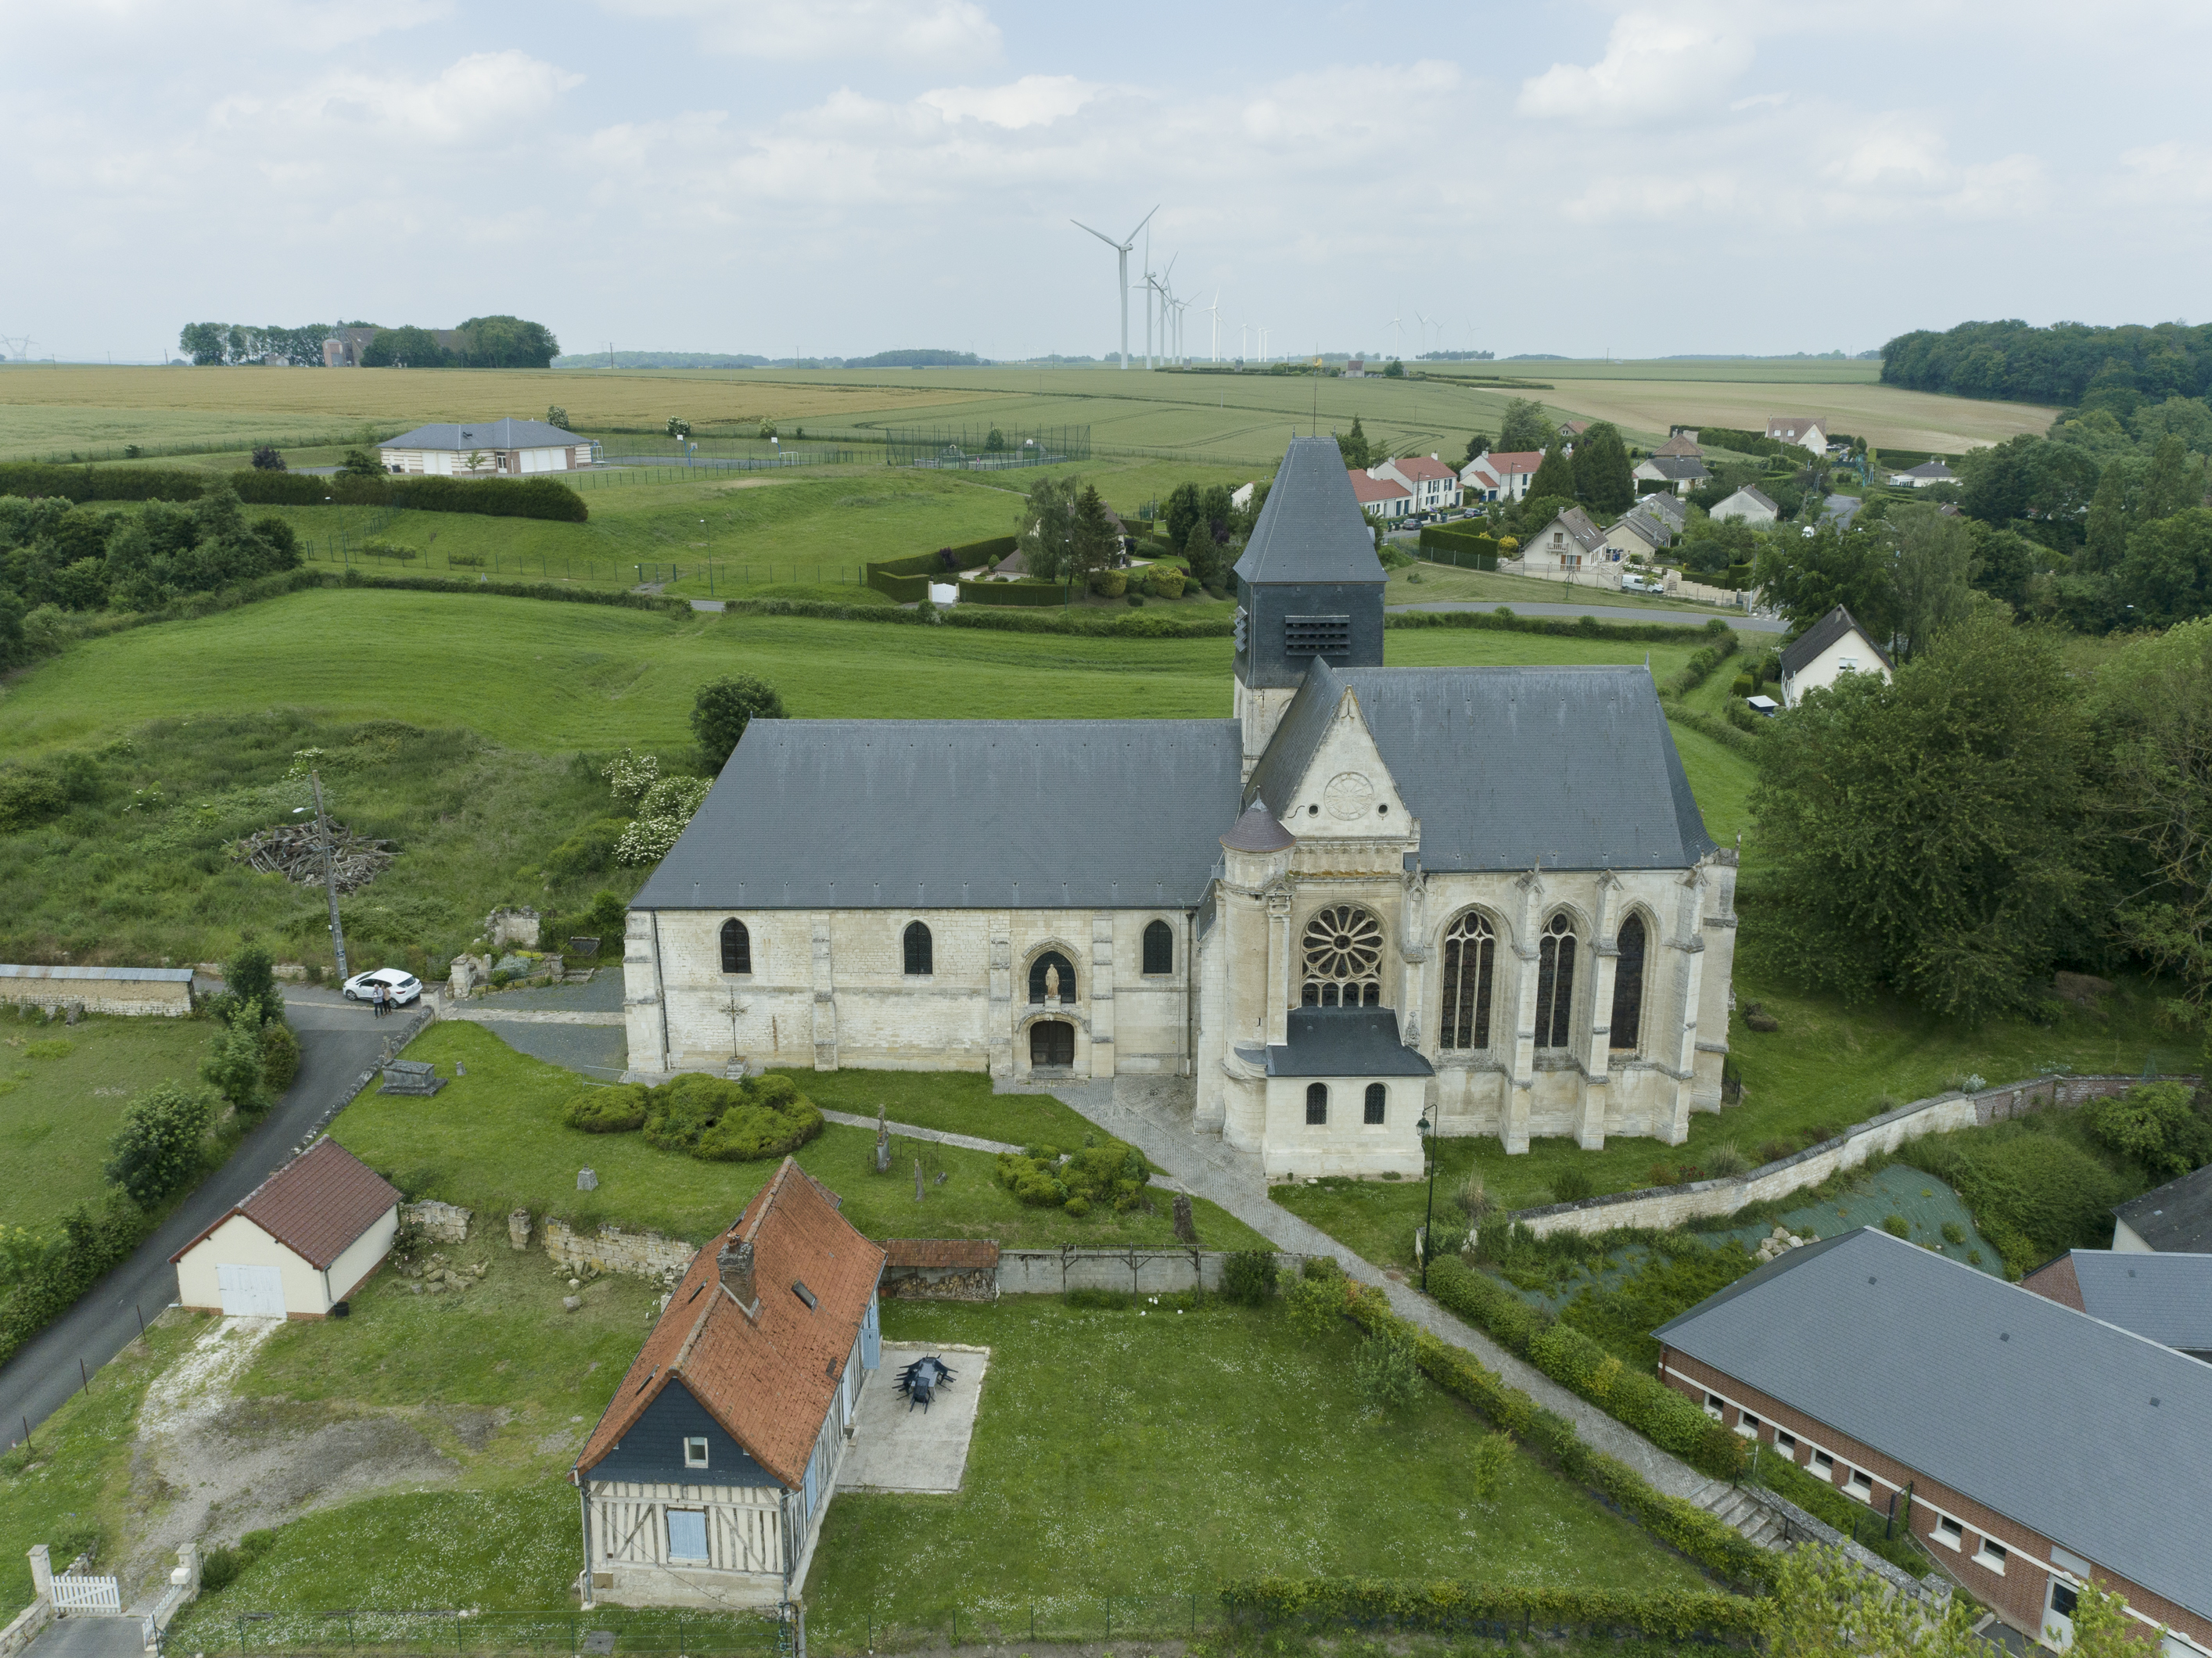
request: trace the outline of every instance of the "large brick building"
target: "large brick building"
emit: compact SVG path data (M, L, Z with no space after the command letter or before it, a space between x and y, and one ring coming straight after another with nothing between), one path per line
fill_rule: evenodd
M1894 1510L1955 1579L2011 1625L2063 1648L2079 1584L2091 1579L2123 1595L2148 1632L2163 1625L2170 1655L2212 1651L2212 1366L1915 1245L1868 1228L1788 1253L1658 1329L1662 1377L1725 1423L1885 1515Z

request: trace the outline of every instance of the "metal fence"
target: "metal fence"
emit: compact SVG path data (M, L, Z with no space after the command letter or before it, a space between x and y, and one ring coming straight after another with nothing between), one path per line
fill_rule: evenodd
M886 428L884 435L885 463L890 465L943 470L991 471L1088 460L1093 454L1089 425L1026 428L1009 425L984 427Z
M777 449L759 453L674 455L662 452L608 456L605 462L584 469L546 475L580 490L620 483L702 482L722 473L740 473L851 464L860 459L854 451L844 448Z

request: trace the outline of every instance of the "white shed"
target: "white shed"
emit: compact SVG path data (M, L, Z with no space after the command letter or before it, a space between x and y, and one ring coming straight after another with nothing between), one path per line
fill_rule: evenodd
M325 1138L286 1164L171 1258L178 1269L179 1303L189 1309L230 1315L315 1320L325 1316L371 1275L392 1248L402 1193L336 1142Z
M473 424L439 423L420 427L378 446L387 471L407 474L463 476L486 475L520 476L576 469L591 462L591 440L540 421L504 419Z

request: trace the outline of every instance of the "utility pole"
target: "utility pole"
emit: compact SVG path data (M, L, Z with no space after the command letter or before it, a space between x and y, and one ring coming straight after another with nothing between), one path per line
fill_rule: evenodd
M341 987L349 975L340 919L334 855L318 772L311 770L310 776L325 870L325 885L337 974Z

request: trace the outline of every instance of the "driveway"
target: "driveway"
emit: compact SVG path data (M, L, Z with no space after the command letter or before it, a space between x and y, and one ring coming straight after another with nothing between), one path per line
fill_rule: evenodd
M301 1042L301 1064L293 1085L239 1145L223 1166L202 1183L131 1256L96 1283L69 1311L24 1345L0 1371L0 1423L11 1443L27 1421L33 1429L82 1385L78 1364L94 1370L139 1333L141 1315L149 1321L177 1299L177 1277L169 1258L271 1174L353 1097L380 1058L385 1041L410 1033L418 1018L412 1011L378 1019L367 1007L345 1002L334 991L286 987L287 1017Z

